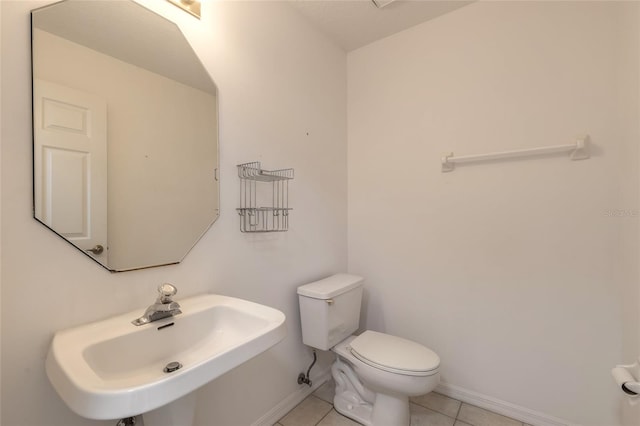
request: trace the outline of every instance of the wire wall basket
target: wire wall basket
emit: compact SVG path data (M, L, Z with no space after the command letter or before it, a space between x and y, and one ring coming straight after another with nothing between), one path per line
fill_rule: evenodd
M238 173L240 180L240 207L236 209L240 217L240 231L248 233L257 232L283 232L288 230L289 222L289 207L288 184L294 177L294 169L262 170L260 162L252 162L238 165Z

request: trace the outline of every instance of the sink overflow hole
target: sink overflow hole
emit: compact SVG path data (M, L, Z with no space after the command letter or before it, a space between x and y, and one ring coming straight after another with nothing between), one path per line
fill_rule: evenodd
M173 326L176 323L172 322L171 323L158 327L157 330L159 330L169 327Z
M166 373L170 373L179 369L182 368L182 364L174 361L167 364L163 370Z

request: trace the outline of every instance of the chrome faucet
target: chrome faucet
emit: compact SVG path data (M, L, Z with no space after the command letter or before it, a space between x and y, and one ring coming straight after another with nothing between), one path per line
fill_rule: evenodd
M158 287L159 295L154 304L151 305L147 308L142 316L132 321L132 324L138 326L176 315L182 313L179 303L172 300L172 298L177 292L176 287L168 283L164 283Z

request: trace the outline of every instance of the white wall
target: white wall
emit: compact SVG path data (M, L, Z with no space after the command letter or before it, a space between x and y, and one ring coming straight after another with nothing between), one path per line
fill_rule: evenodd
M348 86L349 272L365 275L368 294L367 326L414 339L434 349L442 358L442 378L446 383L550 416L586 425L619 425L622 399L608 372L617 362L633 362L638 348L637 262L638 256L638 4L616 2L478 2L348 54ZM452 173L440 173L440 157L451 151L459 155L571 143L578 134L588 133L594 145L592 159L572 163L564 155L462 166Z
M638 15L636 4L480 2L349 54L349 271L367 276L367 325L418 340L441 354L444 381L508 402L585 425L618 424L621 400L608 374L611 366L637 356L637 214L620 217L605 214L610 211L637 212L638 206ZM300 342L295 286L346 268L346 102L345 55L302 22L287 6L274 2L205 2L200 22L164 2L140 0L181 26L220 88L221 218L180 265L111 275L31 219L31 144L28 11L46 2L0 1L2 25L1 188L2 374L2 426L113 424L85 420L68 411L47 382L42 365L54 331L139 308L151 302L158 282L175 282L182 297L204 292L218 292L267 304L283 310L289 319L287 340L199 391L198 424L249 425L298 388L294 378L310 363L310 355ZM243 235L238 232L236 163L261 159L266 167L293 167L291 231L281 235ZM439 173L439 156L450 151L462 154L569 142L577 133L589 133L596 146L592 159L573 163L559 156L463 167L450 174Z
M113 424L86 420L70 412L51 388L44 373L44 357L54 331L140 308L153 301L158 283L169 281L178 286L180 298L206 291L241 297L281 309L287 316L288 336L282 343L199 391L198 424L249 425L298 389L297 374L309 366L311 354L300 342L296 286L346 268L346 55L305 24L288 6L275 2L205 2L201 22L165 2L145 0L148 5L179 24L212 75L220 92L221 217L180 265L111 275L32 219L31 107L29 10L45 2L2 1L2 264L2 426L15 426ZM295 167L297 176L290 186L293 211L288 233L248 236L238 231L238 182L235 164L260 159L266 167Z

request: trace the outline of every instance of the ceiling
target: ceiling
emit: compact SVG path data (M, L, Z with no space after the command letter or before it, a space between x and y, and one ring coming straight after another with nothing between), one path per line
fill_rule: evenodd
M473 1L453 0L400 0L392 1L381 8L377 8L371 0L289 0L289 4L308 20L315 27L333 40L347 52L358 48L426 21L437 17L471 3ZM389 0L377 0L382 5Z

